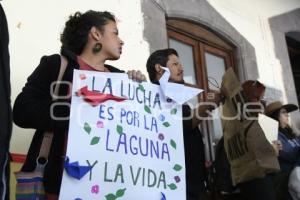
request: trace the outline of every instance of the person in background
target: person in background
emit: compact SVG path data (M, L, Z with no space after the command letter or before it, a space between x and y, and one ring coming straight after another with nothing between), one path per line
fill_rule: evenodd
M10 78L10 61L8 45L9 43L9 35L7 22L5 13L3 9L1 3L0 5L0 65L0 82L1 80L0 87L0 119L1 123L0 136L0 200L9 199L10 164L9 147L12 129L12 123L11 102L10 95L11 97Z
M186 172L186 180L187 196L187 200L194 200L203 199L205 195L205 183L207 176L205 166L204 143L203 145L202 135L198 127L201 120L195 118L197 116L205 117L208 113L206 111L210 110L211 106L204 105L202 106L198 106L197 109L193 110L185 103L182 107L183 119L183 133L185 154ZM169 82L181 84L185 84L183 77L184 70L179 58L177 51L173 49L169 48L155 51L149 57L147 61L146 66L151 83L159 84L159 80L162 76L165 70L161 67L167 67L170 71L170 75ZM191 116L193 116L193 118L187 118Z
M19 127L38 129L35 133L28 152L26 160L21 170L27 172L33 171L36 166L36 162L43 137L43 132L48 131L53 132L53 138L47 164L44 171L44 183L47 199L58 199L62 177L64 160L66 145L69 119L59 120L53 119L50 115L50 109L54 102L50 93L51 87L51 83L56 81L59 73L61 62L61 58L59 54L42 57L39 65L29 77L25 86L16 99L13 110L13 115L14 121ZM61 35L61 55L65 57L68 62L66 70L63 76L62 80L71 83L74 69L89 70L103 72L124 72L112 66L105 64L106 60L115 60L119 59L122 52L122 47L125 43L119 38L119 33L114 15L106 11L102 12L90 10L84 13L77 12L70 16ZM68 117L70 113L69 106L54 106L53 113L57 118ZM135 80L141 81L145 80L145 76L139 71L133 71L128 73L131 78ZM60 85L59 96L67 96L70 88L66 85ZM61 98L56 101L70 103L70 99L63 99Z
M263 199L274 200L277 198L275 193L276 191L273 185L272 177L272 173L265 172L265 177L260 178L256 178L252 180L245 182L241 183L238 185L241 191L242 196L246 197L250 199ZM257 109L261 108L263 111L264 105L262 101L265 92L265 88L266 88L263 84L256 80L248 80L243 83L242 86L246 102L254 103L257 102L260 104L254 105L249 105L248 108L253 109ZM276 140L272 142L272 146L274 151L276 156L278 153L281 148L281 143ZM248 113L251 115L257 117L260 112Z
M257 119L258 114L263 112L264 108L261 101L265 93L265 86L257 80L248 80L241 84L232 69L228 69L223 77L222 86L221 91L226 97L222 112L222 121L224 140L224 145L228 161L229 161L232 181L234 185L238 186L243 200L276 200L272 179L272 173L279 171L279 164L277 158L277 153L280 146L278 145L270 144L266 139Z
M274 176L274 183L277 196L277 200L290 200L292 199L288 191L288 186L289 176L291 172L296 166L300 166L300 137L295 134L293 130L289 124L289 113L298 109L297 105L291 104L283 104L279 101L276 101L269 104L266 108L265 114L279 122L278 133L278 138L281 142L282 148L279 152L278 158L280 166L280 172Z

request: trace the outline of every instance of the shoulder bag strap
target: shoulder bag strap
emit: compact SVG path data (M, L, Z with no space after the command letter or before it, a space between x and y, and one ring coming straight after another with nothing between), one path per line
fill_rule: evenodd
M50 150L51 145L53 136L53 132L44 132L44 134L42 142L40 149L39 155L36 161L37 163L37 164L36 168L39 169L43 170L48 161L48 157ZM60 97L58 95L59 91L60 83L63 77L65 71L67 67L68 62L66 58L65 57L61 55L61 62L60 69L57 80L52 97L52 100L56 100Z

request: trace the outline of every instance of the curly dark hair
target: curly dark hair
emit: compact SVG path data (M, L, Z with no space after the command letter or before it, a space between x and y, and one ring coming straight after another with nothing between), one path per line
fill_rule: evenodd
M71 51L77 55L81 54L85 45L86 45L90 29L94 26L97 27L102 33L104 30L104 25L106 25L109 21L113 21L116 22L115 17L114 15L109 12L106 11L102 12L90 10L84 13L77 12L73 15L70 16L68 21L65 23L65 27L62 33L60 38L62 45L61 49L65 48Z
M176 55L178 58L178 54L176 50L171 48L166 48L168 49L164 49L158 50L152 53L149 57L146 64L148 74L151 82L154 83L158 84L158 80L156 80L156 72L157 74L155 67L156 64L160 64L162 66L166 67L166 65L168 61L168 56L172 55Z

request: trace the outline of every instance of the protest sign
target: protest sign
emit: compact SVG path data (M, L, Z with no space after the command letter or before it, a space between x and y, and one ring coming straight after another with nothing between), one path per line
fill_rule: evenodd
M179 199L184 200L186 195L185 188L185 165L182 126L182 113L181 106L163 95L158 85L133 82L127 78L126 74L98 72L75 70L73 78L71 110L65 167L60 194L60 199L80 199L84 200L99 199L111 200L116 199L141 199L146 200Z

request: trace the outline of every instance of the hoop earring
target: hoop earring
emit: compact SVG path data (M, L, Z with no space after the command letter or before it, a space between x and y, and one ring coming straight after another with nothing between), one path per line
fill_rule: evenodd
M94 46L92 50L94 52L92 53L97 53L101 51L102 47L102 44L98 42L94 45Z

